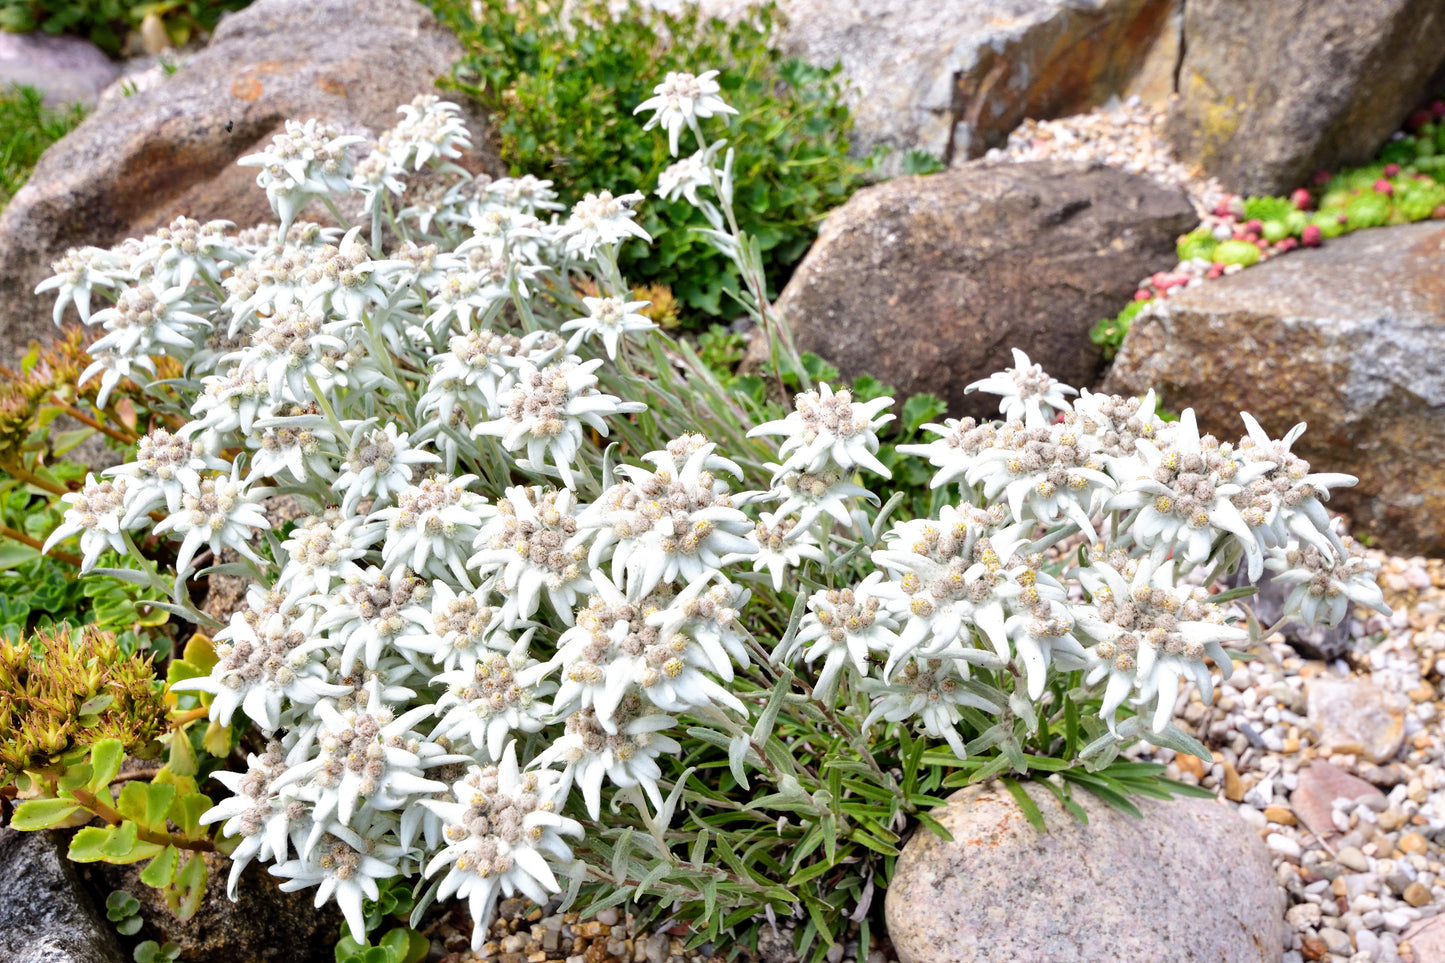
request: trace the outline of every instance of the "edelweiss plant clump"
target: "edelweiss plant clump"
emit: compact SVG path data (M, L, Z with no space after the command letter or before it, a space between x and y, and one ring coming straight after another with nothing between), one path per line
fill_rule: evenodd
M1003 421L927 424L935 440L899 449L930 461L943 505L934 518L897 519L863 480L891 477L879 453L893 400L801 380L790 414L723 393L688 348L651 329L616 268L620 245L650 240L634 219L641 193L593 194L564 214L543 180L472 177L452 162L469 143L453 105L422 96L372 150L309 121L250 158L282 224L245 231L188 221L111 251L73 251L45 286L105 333L91 348L103 386L176 358L184 375L151 388L171 423L152 425L131 462L89 479L49 544L78 533L88 566L108 547L134 554L147 532L175 542L174 572L128 572L171 592L170 609L202 624L187 584L213 570L253 580L243 608L215 630L215 668L171 689L201 699L214 722L255 732L246 770L219 776L233 794L204 817L239 839L231 885L249 860L341 907L356 940L365 938L364 904L390 876L419 878L419 914L433 897L468 899L479 947L497 897L589 891L598 905L636 894L689 909L702 939L719 931L714 906L806 915L804 942L830 943L845 916L866 923L873 882L909 813L925 821L945 766L979 779L1047 757L1099 776L1131 737L1197 749L1171 722L1182 679L1211 692L1210 667L1251 636L1210 584L1240 562L1296 583L1294 612L1338 622L1350 600L1383 608L1379 593L1321 505L1346 476L1317 474L1252 422L1238 445L1156 417L1153 401L1074 393L1016 352L1017 366L974 387L1001 395ZM731 226L731 154L705 138L699 120L730 113L707 74L671 76L641 108L666 130L675 157L688 130L701 152L686 182L752 289L744 304L792 358L763 296L757 244ZM282 528L266 508L284 494L307 514ZM300 219L316 201L343 223L328 228Z

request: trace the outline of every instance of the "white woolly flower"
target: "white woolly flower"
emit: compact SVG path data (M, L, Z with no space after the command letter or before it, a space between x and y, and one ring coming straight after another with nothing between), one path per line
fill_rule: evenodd
M586 809L591 819L599 819L601 810L601 790L604 778L621 789L641 787L657 810L664 804L658 782L663 774L655 759L660 755L681 752L681 744L660 732L676 724L674 717L659 713L647 713L644 704L634 696L627 699L616 709L615 732L604 728L591 709L581 709L566 718L565 733L537 757L536 766L547 767L558 761L564 764L561 791L562 799L574 784L581 788Z
M330 592L333 584L342 581L345 574L357 570L355 564L364 558L372 537L365 529L366 519L355 516L345 516L339 509L329 508L319 514L301 518L281 546L287 557L277 580L277 589L285 591L287 601L292 602L311 595L324 595Z
M1238 453L1247 465L1263 461L1272 468L1245 486L1245 490L1235 501L1257 538L1264 546L1285 544L1290 535L1313 545L1322 553L1345 553L1344 545L1334 531L1322 502L1330 497L1330 488L1356 485L1359 481L1355 476L1342 473L1312 473L1308 462L1291 452L1291 448L1305 430L1305 423L1296 424L1281 440L1273 441L1250 414L1240 413L1249 433L1239 443Z
M208 676L178 681L171 687L176 691L200 691L213 693L209 716L212 721L229 727L238 708L264 731L273 732L282 726L283 699L294 706L311 706L324 697L336 697L351 691L345 686L331 682L319 641L313 638L315 610L290 604L279 593L253 586L247 594L246 607L234 613L228 625L215 634L216 662Z
M354 428L344 471L331 487L343 496L343 513L350 514L362 499L367 498L380 502L388 500L412 482L415 474L413 466L439 462L439 456L409 445L410 434L397 432L396 424L390 422L379 428L373 428L374 420L368 420Z
M1060 383L1044 372L1041 365L1033 364L1024 352L1016 348L1012 352L1016 366L972 383L965 388L965 393L977 390L1001 396L1000 410L1007 421L1022 421L1029 418L1045 422L1050 421L1055 413L1069 410L1071 406L1066 396L1078 393L1076 389Z
M959 707L963 705L996 715L1003 708L968 686L968 664L945 651L931 658L909 658L890 683L874 678L863 679L861 686L873 699L873 707L862 726L865 731L879 718L892 723L913 720L928 735L945 740L958 758L967 758L966 746L956 727L961 718Z
M691 581L723 566L723 557L733 553L752 554L753 544L746 538L754 523L736 507L729 486L715 474L720 469L741 477L738 466L714 454L716 445L698 436L681 436L664 449L643 456L657 467L652 471L637 466L621 466L615 471L622 477L578 518L583 527L596 530L588 564L598 566L609 550L612 554L612 580L619 583L624 579L640 593L647 594L660 582Z
M212 283L218 282L226 269L248 259L224 230L235 227L231 222L218 220L202 223L188 217L177 217L168 225L143 238L132 262L132 267L138 274L149 270L162 286L186 288L198 275Z
M554 332L538 331L520 337L509 333L479 329L449 338L449 351L434 355L428 389L417 402L419 415L435 414L443 421L450 422L459 407L469 418L484 413L489 418L500 417L499 396L515 377L518 370L525 362L538 369L544 368L561 353L564 343Z
M70 248L62 258L51 265L54 275L40 283L33 293L40 294L52 290L58 290L53 315L54 323L59 326L67 304L74 303L82 323L91 324L90 299L94 287L114 287L127 272L127 261L115 252L94 247Z
M482 526L497 510L482 497L467 489L477 476L468 474L455 479L439 474L406 487L397 494L395 506L372 512L369 531L373 538L382 538L383 571L389 574L404 566L419 575L439 579L454 578L463 585L470 587L471 579L466 566L467 555Z
M197 486L183 491L179 510L169 514L152 529L157 534L169 532L181 539L175 570L182 574L187 572L197 551L206 544L217 558L225 548L230 548L259 565L266 563L249 545L254 529L269 529L270 524L260 506L255 492L250 491L240 476L240 461L233 464L230 477L222 475L202 478Z
M380 896L378 881L399 875L403 851L399 846L363 836L343 826L331 823L314 846L311 857L287 860L273 867L270 874L281 878L280 890L291 893L311 886L318 886L314 905L318 908L333 898L342 911L352 934L365 934L363 900L377 900Z
M164 428L158 428L138 439L134 461L104 470L106 475L125 476L129 479L126 495L127 510L124 522L129 527L151 512L163 508L169 512L179 511L183 491L198 489L203 471L225 469L223 460L200 453L189 440L172 434Z
M303 123L287 120L284 133L276 135L265 149L257 153L244 156L236 162L239 166L261 167L256 183L265 189L273 210L280 220L283 231L291 224L302 208L314 198L331 194L344 195L349 189L348 179L352 169L350 146L364 142L365 138L352 135L342 136L336 129L312 119Z
M584 425L605 436L609 433L606 416L644 411L647 405L640 402L623 402L615 396L599 392L595 387L598 379L593 373L604 362L600 359L577 363L566 361L539 369L529 362L519 364L515 384L499 399L502 408L501 417L478 424L473 429L474 435L499 437L502 447L512 453L525 448L526 455L517 462L529 471L546 472L547 458L568 488L575 487L572 465L582 445Z
M767 497L780 501L775 516L798 515L797 524L789 535L796 538L813 529L819 520L826 516L846 527L853 523L854 500L861 498L879 504L879 497L867 489L850 481L851 474L835 467L829 467L820 472L783 471L780 465L770 464L765 466L775 472L773 486Z
M188 423L181 433L188 437L197 437L204 448L213 452L227 446L228 436L235 432L251 433L258 418L269 416L275 409L266 383L252 373L244 373L233 369L224 374L208 376L202 379L204 388L190 409L195 420Z
M432 679L432 686L446 686L436 703L439 718L432 736L442 735L454 742L465 739L481 756L493 761L499 761L509 733L535 733L543 728L545 718L551 714L553 706L539 699L555 689L555 685L539 681L545 667L519 652L511 656L496 652L465 666L441 673Z
M283 481L289 479L302 486L312 479L319 479L325 484L330 483L336 476L333 464L341 460L339 438L317 402L304 405L289 404L280 406L272 416L255 419L252 431L247 433L244 444L252 451L248 482L267 477Z
M696 192L701 188L710 187L714 176L721 178L723 172L716 169L709 170L712 160L711 155L700 150L688 157L674 162L659 175L657 194L667 201L675 201L680 195L696 208L703 203Z
M720 98L721 88L715 79L719 71L709 70L697 75L686 72L669 71L663 83L654 87L654 96L644 101L634 110L634 114L650 111L655 111L643 127L647 131L660 124L668 132L670 153L676 157L679 152L679 140L682 129L699 119L725 114L734 114L738 112Z
M808 610L795 637L794 647L807 646L802 658L809 664L824 656L824 663L814 688L818 692L827 692L845 664L850 664L860 677L868 675L869 653L875 651L889 652L897 643L897 622L883 606L883 599L876 590L883 577L882 572L873 571L861 582L850 588L816 591L808 600Z
M455 160L471 145L470 133L460 116L461 108L456 104L441 100L436 95L420 94L410 104L397 107L404 118L379 138L379 146L398 167L419 170L432 159Z
M496 589L506 597L502 610L502 625L510 630L535 615L544 593L554 613L564 624L572 625L572 610L579 595L593 590L583 561L588 554L583 539L578 537L577 498L571 490L549 491L537 486L507 488L505 497L498 502L495 515L474 539L477 552L468 562L483 578L497 574Z
M195 348L202 335L210 329L210 321L190 311L193 306L185 297L186 289L181 287L164 288L159 282L141 282L121 290L114 306L96 312L91 318L91 323L102 325L108 333L89 346L91 351L110 352L130 358L153 355L169 355L185 359Z
M1115 482L1095 460L1071 414L1067 414L1063 423L1045 424L1035 418L1030 424L1007 422L993 434L991 444L972 457L963 477L969 485L981 485L984 498L990 503L1002 493L1017 523L1029 519L1050 527L1066 519L1092 538L1095 534L1091 516L1102 507L1106 498L1114 492Z
M1073 607L1078 628L1098 643L1087 651L1094 664L1085 679L1090 685L1107 678L1100 715L1114 732L1116 710L1137 689L1133 702L1144 712L1152 707L1151 728L1158 733L1168 725L1178 695L1181 675L1193 679L1206 701L1213 696L1213 682L1204 660L1207 655L1219 667L1231 665L1221 643L1246 641L1247 631L1226 625L1219 605L1208 602L1208 593L1203 588L1174 585L1174 561L1155 566L1147 559L1130 559L1120 550L1106 558L1096 551L1092 564L1077 570L1077 577L1089 593L1091 605Z
M1285 601L1284 614L1296 616L1306 624L1336 626L1343 621L1352 602L1378 611L1388 617L1392 613L1374 576L1373 566L1356 547L1352 539L1345 538L1342 543L1346 553L1338 556L1333 550L1323 551L1316 545L1292 540L1286 545L1272 548L1264 565L1275 573L1275 581L1294 586Z
M795 519L784 517L777 513L759 512L759 520L747 537L753 545L753 551L730 553L720 560L724 566L743 561L752 561L754 572L769 571L775 591L781 591L789 569L799 568L805 559L819 562L823 561L823 552L814 535L805 529L798 532L799 523Z
M293 823L305 825L309 819L310 805L296 799L293 793L272 793L271 784L287 768L280 743L271 742L263 755L248 754L246 773L219 771L212 775L234 794L223 800L202 815L198 821L203 825L223 821L222 834L228 837L240 837L240 842L229 854L231 866L227 887L228 895L235 901L239 878L246 866L254 859L270 862L284 861L288 855Z
M83 558L82 571L88 571L95 566L100 555L109 548L123 555L129 552L124 535L126 528L123 522L127 515L126 502L131 480L124 475L113 480L97 480L93 474L88 474L83 489L60 496L61 500L69 505L61 523L47 538L42 551L47 552L58 543L73 535L79 533Z
M589 311L589 317L570 320L562 324L559 330L575 332L567 343L567 351L575 351L583 341L599 336L602 340L609 359L615 359L618 341L626 332L655 330L656 326L645 316L636 312L652 303L647 301L625 302L619 298L608 297L602 298L584 297L583 301Z
M614 197L610 191L605 190L597 194L589 193L574 206L570 216L558 236L565 241L566 254L592 259L598 245L613 245L632 236L650 243L652 237L633 220L635 213L629 206L643 200L643 194L635 192Z
M453 802L422 800L420 804L435 812L445 822L444 837L448 844L427 863L424 873L429 877L448 866L437 895L439 899L466 898L473 921L473 950L481 949L498 895L520 892L540 906L561 889L545 857L562 862L571 861L571 851L563 836L582 837L582 825L558 814L560 774L545 770L519 773L514 742L507 747L498 765L471 769L466 777L452 785Z
M1190 566L1200 564L1209 557L1217 532L1228 532L1245 551L1250 578L1257 578L1262 569L1263 555L1242 514L1231 500L1247 484L1270 470L1274 463L1261 461L1242 466L1234 459L1230 445L1221 445L1211 435L1199 436L1193 410L1188 408L1165 438L1155 442L1141 439L1136 445L1150 475L1131 480L1121 480L1120 492L1109 501L1108 508L1140 509L1129 531L1138 544L1151 551L1156 566L1173 552Z
M518 645L525 647L534 630L530 628L515 640L502 629L503 615L501 608L492 604L493 592L489 584L475 591L458 593L444 581L435 581L433 585L431 608L431 633L425 636L409 636L398 643L410 649L428 654L447 671L454 671L460 666L469 668L481 659L490 657L497 650L510 651Z
M404 638L426 634L430 623L430 613L422 606L430 587L428 582L403 570L388 576L373 566L362 572L348 575L342 588L332 598L316 597L316 603L326 606L317 621L316 630L327 632L331 644L339 649L341 656L340 669L343 674L350 673L358 660L368 669L375 669L388 646L402 646Z
M782 434L786 436L778 451L782 462L779 471L821 472L831 465L847 470L865 468L886 478L891 477L891 471L875 457L879 446L876 430L894 419L893 414L883 414L894 402L889 396L865 402L853 402L851 392L845 388L834 392L829 385L821 382L816 390L799 393L794 399L795 410L785 418L759 425L749 430L748 437Z

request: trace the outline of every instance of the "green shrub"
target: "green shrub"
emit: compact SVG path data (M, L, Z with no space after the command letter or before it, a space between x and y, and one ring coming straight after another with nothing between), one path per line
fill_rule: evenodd
M51 34L70 34L85 37L109 54L116 55L122 51L126 34L131 29L138 28L149 15L159 18L173 44L185 44L195 31L212 31L224 13L244 8L251 0L0 0L0 29L20 33L42 30Z
M29 86L14 86L0 94L0 210L4 207L17 190L24 184L42 154L49 146L76 126L85 117L86 109L78 104L55 110L44 107L41 92Z
M784 56L768 45L782 20L773 6L759 8L736 25L700 19L694 9L675 15L648 10L633 2L614 22L602 2L585 2L565 24L553 9L501 0L481 0L481 15L474 20L470 0L429 0L441 20L459 35L468 52L454 74L454 84L490 108L503 155L513 174L531 173L552 179L564 203L572 204L590 191L654 190L660 173L671 164L666 139L640 135L633 111L670 72L705 64L719 68L722 97L738 111L725 135L735 148L736 210L740 228L760 241L770 288L779 289L812 241L818 221L862 184L867 165L846 156L851 114L841 101L837 70L823 70ZM639 211L639 223L658 240L650 247L639 242L624 247L621 268L632 283L668 285L686 310L684 325L705 328L704 318L732 315L739 277L729 261L690 230L665 230L664 225L707 228L705 218L682 198L670 203L651 195Z

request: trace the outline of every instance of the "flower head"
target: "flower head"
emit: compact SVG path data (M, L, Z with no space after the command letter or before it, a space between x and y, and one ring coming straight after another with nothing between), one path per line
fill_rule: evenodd
M644 125L644 131L660 124L668 131L670 153L676 157L679 152L679 138L683 127L701 118L707 118L720 114L737 114L736 110L724 102L719 96L722 87L714 79L720 71L710 70L698 75L674 71L669 72L663 82L654 88L654 96L643 102L634 110L634 114L649 111L655 112Z

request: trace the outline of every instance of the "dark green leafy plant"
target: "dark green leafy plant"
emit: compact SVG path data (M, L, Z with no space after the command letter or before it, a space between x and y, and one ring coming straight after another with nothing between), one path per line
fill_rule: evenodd
M29 86L13 86L0 94L0 209L4 208L27 179L44 151L81 122L87 113L86 107L76 104L54 110L45 106L40 92ZM0 6L0 18L10 8Z
M181 947L172 941L161 945L152 940L147 940L139 944L133 952L133 959L138 963L169 963L179 958Z
M131 893L117 890L108 895L106 902L107 918L116 924L117 931L124 935L130 936L138 932L143 922L139 914L140 903Z
M140 27L148 16L159 20L172 43L179 45L186 43L196 31L211 31L224 13L245 8L251 0L0 0L0 29L21 33L39 30L52 34L70 34L85 37L110 55L121 54L127 31Z
M454 73L453 83L492 109L504 159L513 171L551 178L565 203L574 203L588 192L636 190L650 193L671 161L665 138L641 135L633 111L671 71L718 69L723 98L739 111L726 135L735 148L736 212L741 229L758 239L770 288L780 288L811 243L819 220L861 186L868 164L847 157L851 113L842 102L838 74L778 54L768 43L782 22L774 6L761 7L734 25L700 19L694 7L677 14L655 12L633 2L614 20L600 0L581 3L564 23L557 5L512 4L504 0L482 0L475 20L470 0L430 0L440 19L459 35L468 52ZM733 264L686 227L708 227L703 215L682 199L671 203L650 195L638 221L658 240L651 247L638 243L624 248L620 268L633 284L663 283L689 311L683 323L700 328L705 317L725 316L740 284Z

